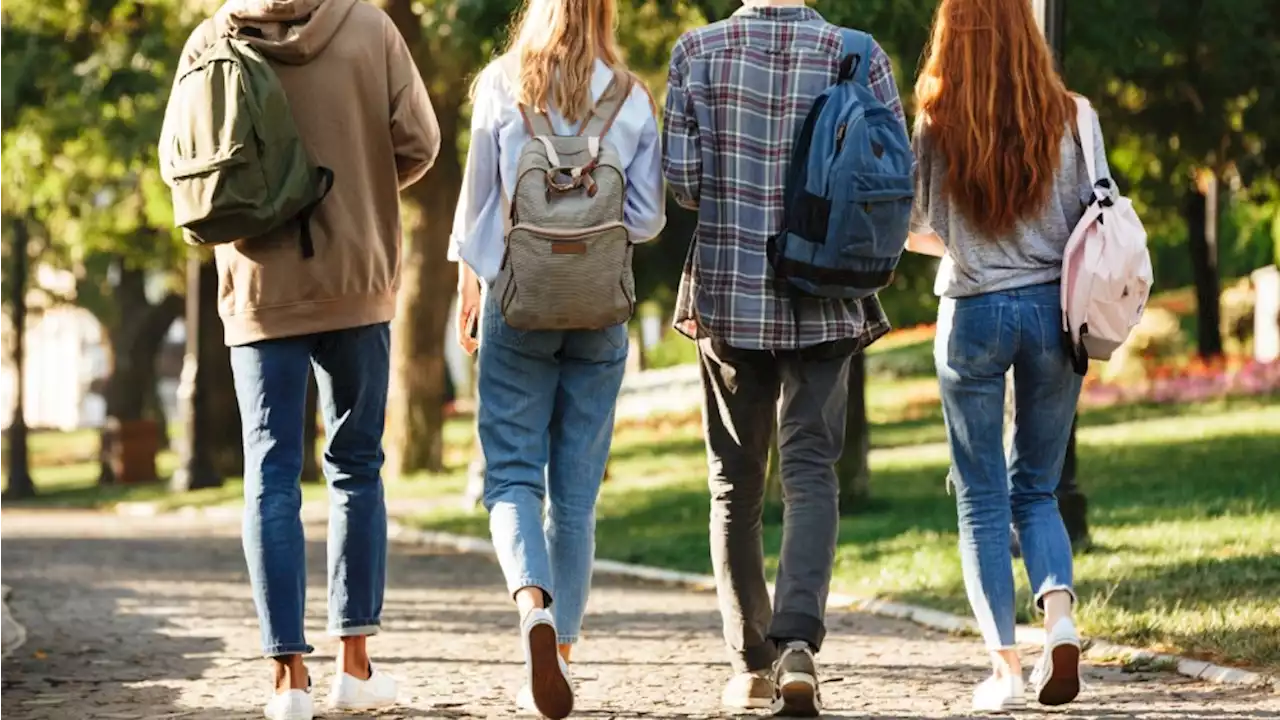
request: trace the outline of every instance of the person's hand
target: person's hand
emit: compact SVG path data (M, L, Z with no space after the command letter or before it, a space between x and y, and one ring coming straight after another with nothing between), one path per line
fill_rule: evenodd
M478 338L471 335L472 323L478 325L480 318L481 293L479 283L472 271L464 265L458 291L459 297L457 323L458 342L461 348L469 355L474 355L479 345Z

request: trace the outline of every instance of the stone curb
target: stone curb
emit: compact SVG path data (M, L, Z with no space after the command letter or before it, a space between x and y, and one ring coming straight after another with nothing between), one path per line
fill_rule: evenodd
M1097 640L1089 640L1085 652L1095 657L1120 659L1129 664L1169 666L1182 676L1222 684L1280 688L1280 680L1274 676ZM877 616L911 621L919 625L948 633L978 635L977 623L971 619L929 608L898 602L833 593L828 596L828 608L865 612ZM442 532L415 529L389 517L388 534L390 541L421 546L436 547L463 553L493 557L495 553L488 539ZM602 559L596 559L593 570L600 574L710 590L716 585L712 576ZM212 519L237 520L242 516L239 508L214 507L210 508L185 508L167 513L188 516L198 515ZM167 514L154 503L122 503L115 509L122 515L140 517ZM1042 629L1029 626L1017 626L1016 637L1019 643L1042 645L1046 637ZM304 521L321 522L328 516L315 508L303 508ZM9 617L6 605L5 611L6 625Z
M1220 684L1255 686L1280 686L1280 681L1269 675L1111 643L1094 639L1088 643L1086 654L1102 658L1117 658L1131 664L1167 665L1183 676ZM978 634L976 622L971 619L932 609L903 603L832 593L828 599L828 607L833 609L856 610L878 616L911 621L925 627L950 633ZM442 548L464 553L494 556L493 546L487 539L410 528L392 520L389 524L389 537L396 542ZM594 567L595 573L705 589L714 589L714 577L607 560L596 560ZM1038 645L1045 643L1044 629L1020 625L1017 629L1017 642Z

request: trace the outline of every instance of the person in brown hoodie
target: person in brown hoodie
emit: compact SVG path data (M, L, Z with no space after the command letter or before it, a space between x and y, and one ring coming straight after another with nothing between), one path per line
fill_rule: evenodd
M313 650L304 637L305 563L299 480L303 456L303 415L310 372L315 371L326 430L324 469L330 485L329 562L329 632L342 639L330 706L364 710L396 702L396 682L372 667L364 640L379 629L386 570L386 515L380 473L383 460L382 440L389 372L389 323L393 317L401 263L400 190L421 179L435 160L442 139L429 97L404 39L383 11L358 0L232 0L195 30L182 53L180 74L221 36L236 34L268 57L287 95L300 136L314 163L334 170L334 186L311 218L314 257L304 258L298 251L298 225L291 223L275 233L216 247L220 310L231 355L245 442L244 547L266 655L274 660L275 690L265 710L275 720L311 720L310 678L301 657Z

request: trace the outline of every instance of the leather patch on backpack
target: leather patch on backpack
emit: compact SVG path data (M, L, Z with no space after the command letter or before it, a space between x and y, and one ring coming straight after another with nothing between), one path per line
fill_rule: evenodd
M586 244L581 242L555 242L551 244L551 250L553 254L562 255L580 255L586 253Z

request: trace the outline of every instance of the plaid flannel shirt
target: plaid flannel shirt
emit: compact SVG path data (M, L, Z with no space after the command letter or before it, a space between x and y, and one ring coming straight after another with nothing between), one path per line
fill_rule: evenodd
M839 340L857 340L862 348L889 331L889 323L877 298L849 301L794 297L778 286L766 256L766 242L783 228L785 180L794 140L817 96L836 82L844 46L838 29L809 7L744 7L727 20L690 31L679 40L672 54L664 122L664 173L680 204L699 212L698 226L686 261L678 295L675 327L693 338L711 336L735 348L769 350L796 349ZM906 123L888 55L876 44L871 59L869 82L872 92Z

